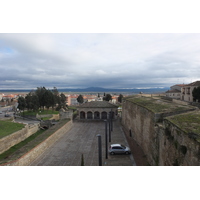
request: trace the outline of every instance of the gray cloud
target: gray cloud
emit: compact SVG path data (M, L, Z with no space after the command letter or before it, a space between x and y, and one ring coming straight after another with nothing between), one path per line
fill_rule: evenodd
M170 86L176 83L189 82L194 81L199 79L198 74L200 74L200 59L199 55L200 51L200 34L149 34L144 34L0 34L0 89L13 88L35 88L39 86L54 87L76 87L80 88L93 86L119 88L150 87Z

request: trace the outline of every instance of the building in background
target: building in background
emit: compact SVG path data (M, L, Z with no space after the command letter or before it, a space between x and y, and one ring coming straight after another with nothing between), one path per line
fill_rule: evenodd
M172 86L169 88L171 89L166 92L166 96L172 98L177 99L181 99L181 88L185 86L184 84L177 84Z
M193 97L192 93L195 87L199 87L200 85L200 81L196 81L189 84L185 85L181 88L181 100L191 102L193 102Z

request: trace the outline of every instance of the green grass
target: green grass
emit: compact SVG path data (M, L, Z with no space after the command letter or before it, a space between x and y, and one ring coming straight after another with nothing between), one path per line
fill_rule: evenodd
M0 138L2 138L8 135L20 130L26 126L23 124L16 123L9 121L0 121Z
M128 98L127 101L130 101L141 106L146 108L151 111L155 113L170 112L176 112L185 111L193 108L189 107L191 106L180 105L175 103L164 101L160 99L151 98L147 97L131 97L133 98Z
M152 99L145 97L142 97L138 98L131 98L127 100L135 103L141 106L145 107L153 112L157 112L156 113L165 111L165 110L170 108L171 107L167 104L162 104L157 101L159 100Z
M174 124L178 126L181 129L187 133L189 132L193 132L199 135L200 135L200 113L186 113L188 114L177 115L172 117L166 118Z
M19 149L24 146L28 143L36 138L36 137L44 132L44 130L39 130L39 131L29 137L23 141L15 145L8 150L1 154L0 155L0 161L4 160L5 159L9 156L11 155Z
M44 111L42 110L40 111L24 111L24 114L25 116L28 115L36 116L36 114L42 115L51 114L59 114L59 111L45 110ZM23 113L20 114L23 115Z
M51 129L45 130L40 130L23 141L15 145L5 152L1 154L0 155L0 164L6 163L17 159L19 158L35 147L46 139L51 135L57 131L57 130L63 126L68 122L69 122L69 119L65 119L58 122L59 123L55 125L50 128Z

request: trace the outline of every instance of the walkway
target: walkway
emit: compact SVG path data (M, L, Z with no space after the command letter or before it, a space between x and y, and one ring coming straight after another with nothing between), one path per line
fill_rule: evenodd
M47 150L40 156L30 165L35 166L81 166L81 158L83 153L84 161L84 166L99 166L98 153L98 139L97 135L101 133L102 147L102 166L131 166L136 165L134 160L132 154L128 155L108 155L108 159L105 159L105 122L74 122L72 129L64 135L52 146ZM112 143L121 143L125 145L128 145L121 127L118 121L113 121L113 130L111 138L111 142L110 144L108 140L108 146Z

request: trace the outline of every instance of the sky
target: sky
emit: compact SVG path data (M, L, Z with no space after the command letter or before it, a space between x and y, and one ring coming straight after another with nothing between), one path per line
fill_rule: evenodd
M189 83L200 79L200 34L196 33L136 33L54 33L0 33L0 89L29 89L44 86L48 88L56 87L59 88L83 88L92 87L115 88L136 88L159 87L168 87L175 84Z
M169 87L175 84L185 84L200 80L200 32L197 25L199 17L198 2L191 0L190 2L184 1L172 0L165 1L155 0L150 1L146 0L135 1L129 0L122 1L118 0L88 0L82 1L76 0L67 2L62 0L50 1L47 5L45 0L26 1L22 0L16 1L11 0L3 3L0 9L0 89L33 89L43 86L47 88L85 88L92 87L115 88L139 88L162 87ZM10 5L12 1L12 8Z
M124 88L167 87L176 84L189 83L200 79L200 38L199 21L200 17L199 6L199 1L195 0L122 0L53 0L49 1L43 0L10 0L1 2L0 15L0 89L34 89L41 86L48 88L84 88L89 87ZM155 196L155 187L169 199L173 195L180 199L195 199L199 196L198 189L198 184L185 184L186 182L193 183L198 179L198 168L193 169L177 168L176 172L173 168L156 168L122 169L119 173L119 168L102 169L98 168L98 173L94 172L94 176L87 176L87 180L81 175L93 172L91 168L63 170L55 168L50 171L46 168L41 172L41 168L33 169L25 168L1 168L1 177L3 189L6 198L14 199L23 186L28 194L20 197L25 200L30 192L30 185L34 187L40 177L41 188L40 195L50 199L66 196L72 197L79 195L81 199L88 187L99 193L99 199L105 195L113 198L114 193L110 193L110 183L103 193L99 192L99 188L102 188L102 182L108 183L105 179L106 175L112 180L128 181L127 176L134 188L134 196L145 199L151 196L155 199L160 199L160 195ZM127 184L124 184L123 193L116 193L116 197L130 198L133 193L133 190L127 190ZM10 194L10 181L13 177L21 183L17 185L11 186L14 192ZM82 192L77 193L77 182L73 175L83 169L80 174L78 189ZM170 181L172 185L170 193L165 193ZM87 194L87 199L95 199L93 194ZM51 181L48 180L51 172ZM39 196L37 192L32 195ZM184 189L184 193L179 193ZM182 176L184 172L184 181ZM66 185L68 189L66 194Z

